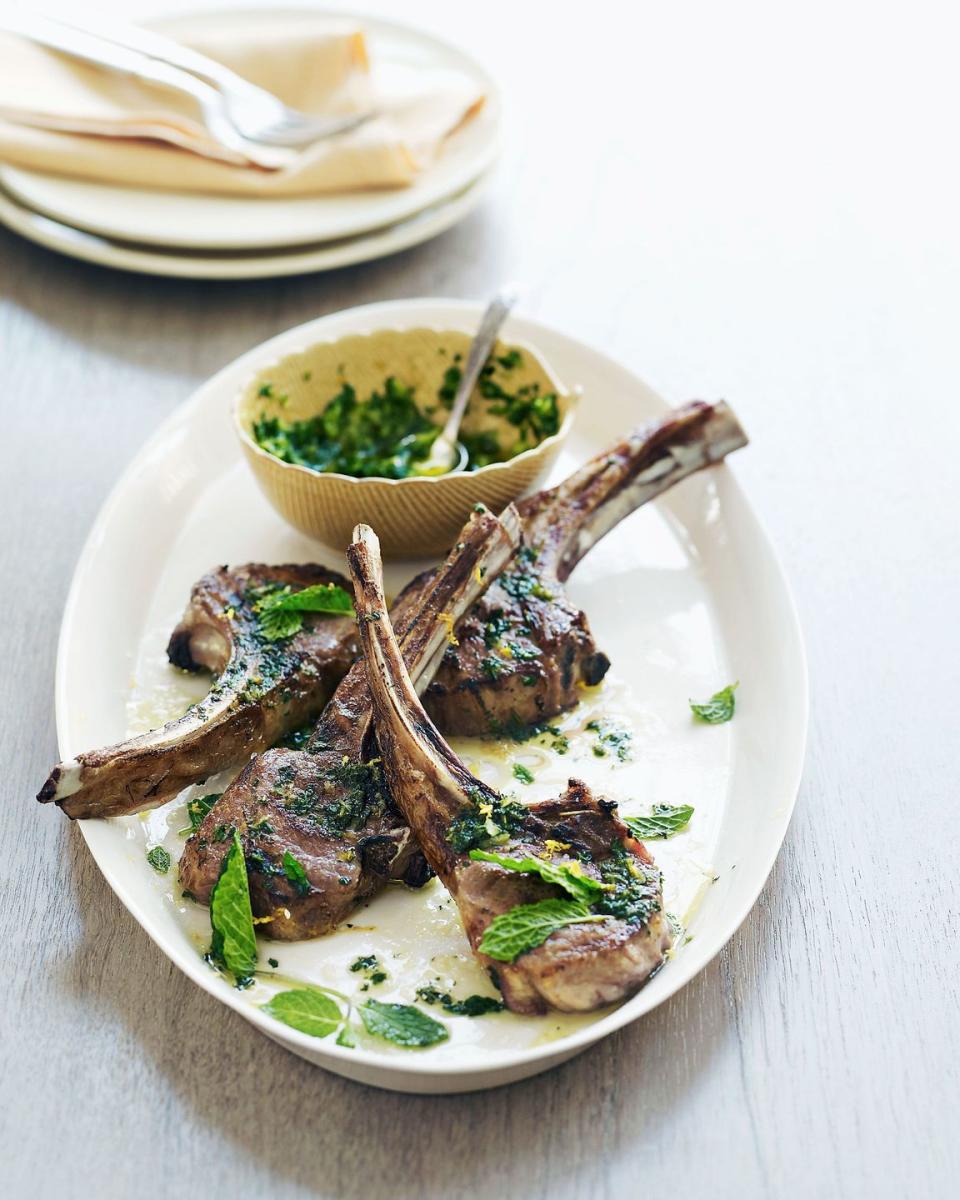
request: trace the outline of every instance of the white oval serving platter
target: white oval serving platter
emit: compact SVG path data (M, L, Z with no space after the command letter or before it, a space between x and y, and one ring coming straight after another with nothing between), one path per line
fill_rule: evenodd
M607 680L559 723L571 741L564 757L527 743L502 750L478 741L456 743L470 765L495 786L506 787L518 760L536 775L526 800L557 794L568 773L578 775L637 815L653 802L690 803L697 809L688 832L649 844L664 872L666 907L682 918L691 937L636 997L619 1007L588 1016L527 1018L501 1013L473 1019L436 1013L450 1029L450 1040L427 1050L409 1051L361 1035L355 1049L293 1031L259 1009L276 987L268 979L241 993L203 962L210 924L207 911L183 899L170 876L157 876L145 862L145 849L161 841L178 854L185 798L143 816L82 823L82 833L109 884L149 935L191 979L291 1051L336 1073L376 1086L422 1093L466 1091L507 1083L548 1069L653 1009L690 980L720 950L749 912L770 872L789 823L801 775L807 720L806 665L796 614L775 554L727 465L692 478L623 522L580 564L568 587L614 664ZM232 396L258 365L318 340L389 327L476 328L481 306L447 299L379 303L334 314L275 337L222 370L166 421L125 471L98 517L78 564L63 618L55 694L60 751L64 758L178 714L195 694L163 660L163 645L195 579L219 562L319 560L342 569L342 555L310 542L284 525L261 497L240 456L228 415ZM261 962L275 956L284 976L357 992L364 977L348 971L357 955L376 952L389 978L368 995L410 1003L418 986L429 983L460 996L490 988L473 962L454 909L435 880L419 893L393 887L359 910L351 927L310 943L261 943ZM563 378L584 387L582 410L553 477L560 477L635 425L664 411L666 404L628 370L567 335L516 316L504 336L537 345ZM733 679L740 680L736 718L725 726L706 726L692 721L687 698L704 698ZM597 757L586 724L594 716L628 725L634 734L632 758ZM420 566L408 563L388 569L388 588L395 592Z
M458 70L473 78L488 96L485 105L473 119L450 136L436 161L410 187L291 197L240 197L123 187L33 171L8 165L0 166L0 182L20 204L73 227L108 238L150 246L199 251L276 249L351 237L393 225L460 192L491 167L499 151L501 110L498 88L481 66L460 50L424 32L394 22L363 17L372 58L414 68L430 66ZM273 22L279 10L251 10L240 14L228 12L186 15L151 23L173 38L187 38L194 27L223 26L227 32L233 20Z

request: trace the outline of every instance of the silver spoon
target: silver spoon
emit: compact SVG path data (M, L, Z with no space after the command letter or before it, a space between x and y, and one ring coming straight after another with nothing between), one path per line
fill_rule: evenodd
M461 378L449 416L441 432L434 441L428 458L419 465L417 473L421 475L440 475L463 469L466 464L466 454L456 441L467 404L506 318L517 301L518 293L515 285L509 284L501 288L487 307L477 332L471 344L466 365Z

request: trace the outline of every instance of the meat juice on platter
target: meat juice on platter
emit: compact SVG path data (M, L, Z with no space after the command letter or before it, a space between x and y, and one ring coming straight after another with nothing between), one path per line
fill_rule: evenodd
M559 794L571 774L584 777L595 791L619 800L624 817L644 815L656 801L693 805L696 815L685 832L649 844L664 875L664 905L686 927L714 878L713 862L730 772L730 730L717 726L705 738L690 719L687 696L706 695L731 672L719 658L708 596L691 571L682 544L658 511L647 508L596 546L567 585L573 601L589 612L594 632L615 665L599 687L583 689L580 705L550 721L553 732L522 742L484 738L450 738L453 747L473 772L499 791L512 791L527 802ZM319 940L288 943L260 941L260 963L268 974L277 961L278 984L260 976L244 994L251 1004L262 1004L294 978L348 993L362 988L381 1002L411 1003L425 985L457 997L496 994L469 949L455 905L436 878L419 891L393 886L357 909L347 924ZM169 634L181 615L183 586L179 600L150 614L148 629L139 647L128 709L130 734L142 732L180 714L206 692L207 682L172 670L164 653ZM449 1040L430 1048L430 1061L539 1045L562 1037L605 1014L600 1012L523 1017L504 1011L477 1019L438 1013L449 1031ZM118 820L126 826L135 858L161 844L176 862L183 850L189 799L223 790L233 773L222 773L158 809ZM182 898L173 870L154 880L200 955L210 944L209 911ZM386 978L375 985L351 966L373 955ZM626 730L631 736L622 756L603 735ZM377 1040L377 1052L401 1056L408 1052ZM528 785L514 774L518 765L533 777ZM669 603L657 602L664 588L670 588Z

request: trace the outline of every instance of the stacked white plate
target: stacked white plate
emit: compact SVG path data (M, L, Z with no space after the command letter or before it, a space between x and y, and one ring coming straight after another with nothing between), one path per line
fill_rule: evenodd
M496 85L477 63L457 49L425 33L378 19L363 19L373 61L454 68L473 77L488 97L481 113L451 136L438 160L415 184L402 189L274 199L218 196L123 188L0 165L0 221L29 239L68 255L126 270L193 278L252 278L327 270L395 253L433 237L462 219L479 203L499 148L500 106ZM154 26L171 37L187 39L194 17L177 17ZM274 20L277 12L243 13L243 19ZM218 18L226 26L237 17L225 12Z

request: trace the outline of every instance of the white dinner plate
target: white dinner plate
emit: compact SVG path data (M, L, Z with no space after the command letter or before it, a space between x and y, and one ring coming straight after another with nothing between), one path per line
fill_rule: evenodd
M321 272L389 256L433 238L462 220L477 206L486 191L490 175L485 175L461 192L396 224L361 236L290 249L244 253L226 251L207 253L147 247L117 241L64 224L24 206L0 188L0 222L29 240L70 257L126 271L192 279L240 279L274 277Z
M499 150L500 102L497 88L486 72L463 52L426 33L377 18L362 17L373 64L380 60L405 64L453 68L469 74L488 95L480 112L449 138L436 161L408 188L282 198L236 197L131 188L52 175L11 166L0 166L0 184L22 204L71 226L107 237L146 245L198 250L248 250L296 246L355 236L400 222L464 189L490 168ZM193 23L229 25L238 15L226 12L171 18L153 25L174 38L187 37ZM243 12L243 21L275 21L277 10Z
M397 1090L438 1093L486 1088L544 1071L651 1010L689 981L725 944L754 904L780 848L796 797L806 737L807 698L804 650L793 604L774 553L728 465L698 474L621 523L580 565L569 583L569 595L588 612L595 637L614 662L606 681L560 721L572 744L564 757L532 745L456 742L471 767L496 786L507 787L516 760L536 775L524 799L557 795L569 771L620 801L625 814L641 814L652 802L695 805L689 831L649 845L664 873L665 906L683 919L690 937L638 995L619 1007L584 1016L441 1016L450 1040L425 1050L406 1050L365 1036L351 1049L292 1030L261 1011L276 985L269 980L239 992L203 962L209 939L209 912L181 897L171 875L159 876L145 863L145 849L161 842L178 856L185 801L194 791L144 816L83 822L81 830L106 879L150 936L192 980L294 1053L352 1079ZM106 503L81 554L64 614L58 656L56 700L60 752L64 758L179 714L198 690L165 663L162 647L195 579L219 562L318 560L343 569L342 555L308 541L281 522L260 495L241 457L229 419L229 405L238 385L260 365L313 341L387 327L475 328L482 307L456 300L416 300L376 304L334 314L275 337L220 372L167 420L129 466ZM349 928L307 943L261 943L261 963L273 956L286 976L359 994L363 976L348 969L357 956L375 953L389 976L373 993L381 1000L411 1002L417 987L430 982L459 996L491 989L471 956L454 908L436 879L420 892L392 887L358 911ZM555 474L559 478L641 421L665 412L665 403L628 370L572 338L531 320L514 316L504 334L537 345L563 381L585 389L580 413ZM727 725L708 726L692 720L687 698L705 698L733 679L740 682L736 715ZM629 725L634 739L630 762L595 755L587 722L596 717ZM394 593L422 564L407 563L388 569L387 588ZM63 819L47 809L37 819Z

